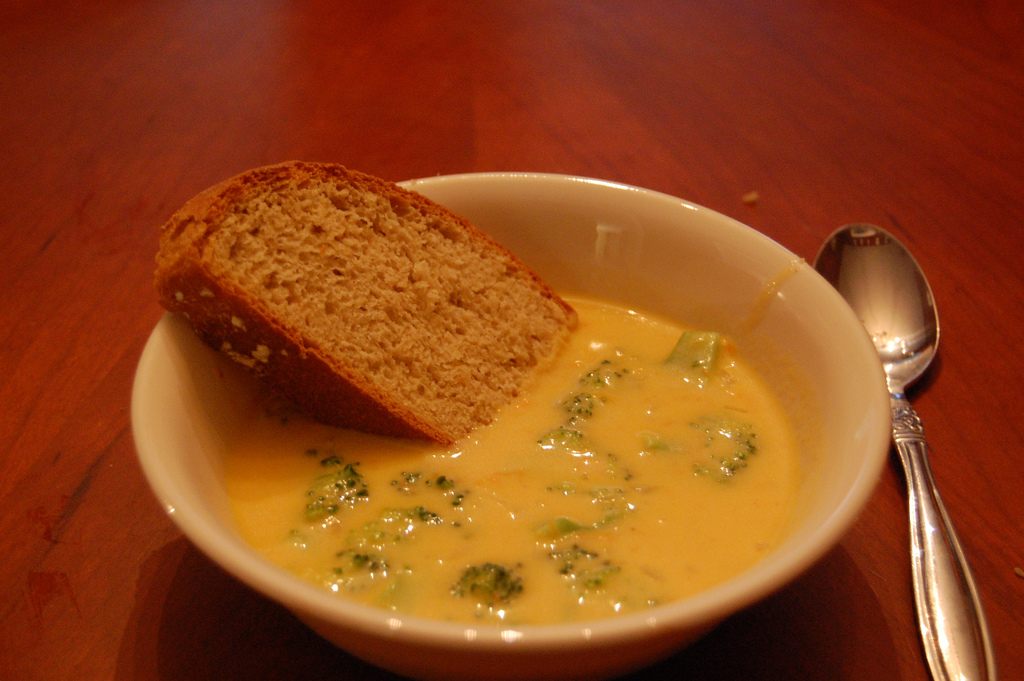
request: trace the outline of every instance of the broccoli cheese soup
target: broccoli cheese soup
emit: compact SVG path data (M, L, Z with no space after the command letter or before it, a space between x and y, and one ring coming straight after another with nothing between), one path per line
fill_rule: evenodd
M766 555L783 537L797 491L798 459L794 437L782 408L726 339L711 331L686 330L665 321L591 300L571 299L581 324L555 363L539 371L530 386L490 424L450 447L368 435L324 426L266 398L254 403L251 425L231 448L226 459L227 486L236 520L245 539L269 560L341 596L401 612L437 619L510 624L551 623L632 612L687 596L731 578Z

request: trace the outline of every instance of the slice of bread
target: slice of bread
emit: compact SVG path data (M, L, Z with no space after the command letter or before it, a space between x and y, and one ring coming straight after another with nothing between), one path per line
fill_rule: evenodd
M260 375L312 417L327 423L387 435L425 438L448 445L491 420L499 409L513 399L535 366L553 356L576 323L576 312L512 253L459 216L420 195L383 180L333 164L290 162L248 171L200 193L176 212L162 229L155 285L165 309L185 314L202 339Z

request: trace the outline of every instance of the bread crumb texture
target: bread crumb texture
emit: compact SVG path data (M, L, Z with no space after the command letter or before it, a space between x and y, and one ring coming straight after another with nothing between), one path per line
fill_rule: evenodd
M381 432L418 435L449 442L488 422L515 396L533 368L557 351L575 322L575 312L515 256L460 217L421 196L384 181L334 165L294 162L251 171L202 193L178 212L163 229L156 284L167 309L203 313L196 329L213 347L231 347L230 355L266 375L279 369L302 372L302 365L286 361L293 356L324 362L345 386L341 394L360 393L374 406L357 401L338 405L341 414L325 415L324 391L296 377L277 377L274 383L321 420ZM383 411L411 426L411 430L363 423L355 409Z

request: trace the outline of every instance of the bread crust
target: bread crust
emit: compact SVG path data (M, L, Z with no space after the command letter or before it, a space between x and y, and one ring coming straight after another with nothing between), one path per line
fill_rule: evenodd
M448 445L466 433L426 420L348 366L344 357L333 356L300 330L282 323L261 299L222 275L216 258L206 246L222 222L254 192L287 187L310 177L366 191L406 203L417 211L455 225L513 263L532 278L540 295L556 303L565 313L570 328L575 322L575 311L544 282L504 247L460 216L414 192L372 176L347 169L340 165L293 161L243 172L198 194L176 211L162 228L154 283L161 303L167 310L184 314L203 341L239 362L297 404L305 413L325 423L393 436L424 438Z

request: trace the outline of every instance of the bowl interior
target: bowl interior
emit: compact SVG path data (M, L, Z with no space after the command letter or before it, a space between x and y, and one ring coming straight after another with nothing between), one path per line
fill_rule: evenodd
M627 617L574 625L524 628L515 638L520 650L632 640L703 630L739 608L766 595L800 573L836 543L869 498L888 451L888 402L880 365L863 327L836 292L811 268L781 246L737 222L706 209L663 194L597 180L540 174L473 174L415 180L404 184L464 215L516 253L559 291L601 298L729 334L780 397L792 419L802 448L803 482L791 532L781 546L761 562L725 584L681 602L660 607L656 617ZM181 317L166 315L157 326L141 358L132 399L133 429L140 461L153 491L185 534L202 550L237 577L289 607L321 630L338 630L333 640L345 644L346 635L414 639L421 645L432 644L463 648L507 648L507 634L487 627L468 635L466 626L397 619L391 614L334 598L259 558L236 534L222 480L221 455L234 430L243 426L240 407L253 379L198 341Z

